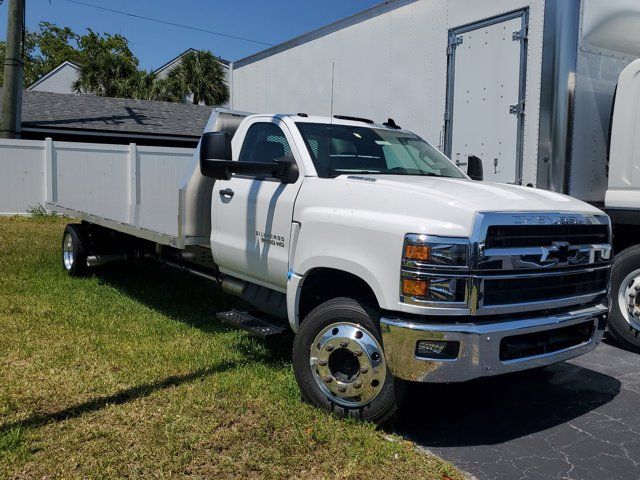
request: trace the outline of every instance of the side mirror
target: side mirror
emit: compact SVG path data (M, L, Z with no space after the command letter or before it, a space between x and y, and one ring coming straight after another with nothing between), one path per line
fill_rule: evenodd
M480 158L474 155L468 157L468 161L467 174L472 180L483 181L483 167L482 162Z
M202 135L200 146L200 168L202 175L219 179L225 178L224 173L225 168L223 164L232 159L231 140L231 136L229 132L207 132Z

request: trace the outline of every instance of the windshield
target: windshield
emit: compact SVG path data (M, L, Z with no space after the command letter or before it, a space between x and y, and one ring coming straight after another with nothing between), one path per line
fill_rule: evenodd
M327 178L345 174L359 173L405 175L435 176L457 178L465 178L464 174L459 170L442 154L416 135L405 132L374 128L301 122L296 124L303 137L316 168L319 177Z

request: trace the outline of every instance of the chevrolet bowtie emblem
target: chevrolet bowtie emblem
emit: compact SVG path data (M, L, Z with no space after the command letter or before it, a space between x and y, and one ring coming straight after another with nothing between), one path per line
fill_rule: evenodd
M576 246L572 247L569 242L561 241L554 241L550 247L543 247L543 251L541 257L541 261L544 262L550 260L557 260L560 264L568 262L569 258L575 257L576 253L580 248Z

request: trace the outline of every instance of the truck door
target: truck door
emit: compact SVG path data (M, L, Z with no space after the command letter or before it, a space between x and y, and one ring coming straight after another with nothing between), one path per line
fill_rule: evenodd
M526 80L527 9L453 29L449 33L447 101L445 117L445 153L464 170L469 155L476 155L482 159L485 180L508 183L521 183L522 145L524 118L524 96Z
M276 179L263 176L234 175L229 181L216 181L213 188L212 211L212 236L211 241L214 257L221 270L244 278L273 286L285 288L287 283L288 263L294 203L302 181L302 174L296 183L286 184ZM287 127L277 119L270 120L256 118L247 127L239 154L233 153L234 161L271 162L283 158L295 161L291 146L293 142Z

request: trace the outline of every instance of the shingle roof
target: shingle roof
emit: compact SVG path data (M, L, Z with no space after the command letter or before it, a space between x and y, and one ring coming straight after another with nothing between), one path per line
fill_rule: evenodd
M93 95L65 94L31 91L24 90L23 94L22 107L22 128L35 127L55 129L134 133L163 136L185 136L196 137L200 136L212 111L212 107L178 103L101 97ZM0 88L0 98L2 93L2 88Z

